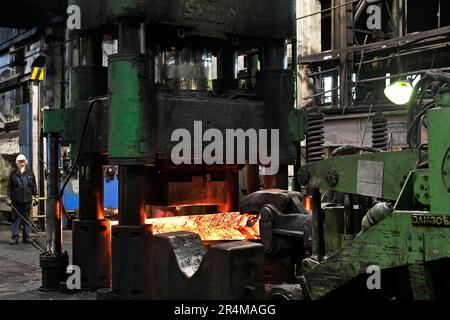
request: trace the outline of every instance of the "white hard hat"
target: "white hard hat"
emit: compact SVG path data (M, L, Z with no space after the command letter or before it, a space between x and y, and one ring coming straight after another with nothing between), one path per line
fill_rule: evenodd
M16 158L16 163L20 161L27 161L26 157L22 154L19 154Z

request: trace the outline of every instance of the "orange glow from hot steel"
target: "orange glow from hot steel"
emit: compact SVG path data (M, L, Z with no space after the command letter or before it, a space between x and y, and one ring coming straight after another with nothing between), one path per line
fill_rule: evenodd
M248 214L241 214L238 212L230 212L228 213L209 214L201 215L180 216L146 219L146 224L150 224L153 226L152 230L153 234L159 234L183 231L197 233L203 241L225 241L248 240L255 240L260 239L259 220L259 216ZM111 221L111 226L119 225L119 221Z
M311 210L312 212L312 200L310 196L309 195L305 195L303 199L303 205L305 210L310 212Z
M104 209L103 204L99 201L97 201L96 204L96 212L97 220L103 220L104 218Z
M153 234L158 234L182 231L197 233L203 241L222 241L245 240L251 240L260 239L259 224L259 217L254 215L244 214L237 212L226 213L199 215L183 216L147 219L145 223L153 225Z

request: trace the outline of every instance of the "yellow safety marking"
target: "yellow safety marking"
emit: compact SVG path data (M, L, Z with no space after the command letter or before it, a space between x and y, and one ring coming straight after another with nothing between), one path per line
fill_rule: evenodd
M34 67L32 71L31 78L31 80L36 80L43 81L45 76L45 68L38 67Z
M36 78L40 68L38 67L34 67L32 72L31 79L32 80L36 80Z
M39 81L43 81L44 80L45 68L42 68L40 73L39 80Z

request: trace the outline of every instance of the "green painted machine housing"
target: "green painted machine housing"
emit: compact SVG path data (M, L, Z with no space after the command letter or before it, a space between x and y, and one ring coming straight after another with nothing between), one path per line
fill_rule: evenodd
M428 125L429 164L430 176L430 200L431 212L436 213L450 213L450 128L449 124L450 118L450 108L446 107L447 108L439 108L430 110L427 114Z
M393 200L397 199L410 171L414 169L419 156L418 150L404 150L403 151L393 152L373 153L361 155L339 156L313 163L305 165L298 171L297 176L302 185L311 188L318 188L323 191L327 190L332 191L353 194L360 194L370 196L375 196L372 194L365 194L358 191L358 181L360 188L363 182L371 183L369 181L363 181L364 177L360 171L362 167L361 163L365 164L382 165L382 177L380 177L380 184L381 192L379 198ZM359 181L357 177L361 177Z
M50 109L44 110L43 119L43 130L44 134L53 133L59 133L61 138L62 145L70 146L71 150L70 156L73 161L79 148L83 127L86 120L89 107L89 102L81 102L78 107L74 108L59 109ZM107 161L107 102L105 99L94 103L87 125L86 136L78 162L84 164L101 161L106 165Z
M171 134L175 128L185 128L193 132L192 124L194 120L206 118L203 129L216 128L224 132L226 128L267 128L267 124L263 121L267 106L264 102L228 101L213 99L200 99L192 98L188 99L160 93L156 95L154 103L147 101L146 106L141 108L143 100L136 97L140 80L137 76L134 80L135 87L128 81L114 85L110 89L110 99L106 96L100 96L101 100L94 104L88 122L87 133L80 159L80 163L101 157L106 161L116 164L126 163L130 164L144 162L148 164L155 164L155 156L162 160L170 159L170 151L175 143L170 141ZM71 157L77 153L84 124L86 120L90 101L78 101L77 106L65 109L53 109L44 111L44 128L49 132L60 132L64 144L71 145ZM286 135L285 149L280 160L286 163L295 159L296 151L293 146L303 140L308 126L304 110L293 110L287 114L289 125L284 128L285 132L280 134L280 139ZM123 62L126 72L132 72L131 65ZM148 116L147 111L153 107L152 112ZM177 117L181 113L184 117ZM119 77L120 73L114 72Z
M346 246L352 239L352 236L345 234L344 206L340 206L335 204L327 204L323 209L325 214L324 233L324 240L326 252L325 253L326 256L331 256L332 254ZM355 208L351 217L353 226L355 227L355 232L359 232L361 229L361 224L363 217L365 213L359 208Z
M171 142L171 134L175 129L185 128L192 133L193 121L204 121L204 131L214 127L222 132L229 128L256 129L278 129L280 134L280 164L294 164L297 158L295 144L304 139L307 124L305 112L294 109L294 80L292 70L262 70L257 73L256 99L223 98L216 95L196 95L173 93L158 89L149 81L151 72L150 59L140 55L116 55L109 56L108 81L99 83L108 83L107 89L97 90L108 96L108 100L99 112L106 114L106 120L97 119L93 130L102 141L94 146L102 154L107 154L110 164L141 164L154 165L157 160L167 161L176 142ZM81 29L75 32L82 37L90 37L107 32L117 32L117 24L133 21L145 23L147 49L154 50L183 46L199 46L214 53L230 49L238 52L273 44L295 38L295 1L245 0L167 0L163 1L109 0L69 0L69 5L79 5L81 13ZM71 87L71 107L78 108L81 115L86 109L85 100L92 96L83 86L97 83L95 70L88 82L77 81L84 70L80 68L72 78L79 83ZM83 120L80 116L72 126L83 127ZM77 142L77 137L66 138ZM120 53L128 52L119 48ZM92 154L92 150L85 149Z
M91 114L88 119L86 135L88 138L84 141L83 150L80 154L80 162L82 163L95 153L94 159L104 158L106 162L107 146L107 113L108 109L106 104L107 100L104 96L107 90L107 80L108 68L89 65L72 67L70 77L70 103L68 108L60 108L44 110L43 121L43 125L44 133L60 133L62 144L71 146L71 152L70 154L73 161L78 151L83 128L87 118L87 114L91 101L104 97L102 100L98 101L93 105Z
M87 99L91 100L98 96L105 94L107 91L108 67L96 66L88 65L90 66L77 66L71 68L70 81L70 103L69 108L75 108L85 103Z
M151 123L149 98L148 60L145 55L135 54L116 54L109 57L108 90L109 125L108 130L108 151L110 160L120 164L120 159L134 159L138 162L152 162L151 156L155 154L150 152L148 134L148 127Z
M429 169L416 169L417 164L425 157L416 150L407 150L399 152L389 152L337 157L304 166L298 171L298 178L309 187L318 188L323 192L328 190L359 195L356 184L358 161L374 161L383 163L382 195L379 200L395 200L394 211L367 229L362 231L351 241L340 248L336 240L339 235L325 234L326 246L331 244L332 250L327 250L327 258L302 275L301 282L306 296L311 299L320 299L325 298L340 290L354 279L368 277L368 267L376 266L383 270L397 270L406 268L411 291L411 297L415 299L434 299L436 292L447 297L450 290L449 277L440 278L430 270L445 270L450 263L450 193L448 176L450 159L450 128L448 124L450 117L450 108L437 108L428 111L428 155ZM339 208L325 208L326 219ZM358 289L366 290L365 281ZM448 291L443 292L442 286ZM337 248L335 252L328 254Z
M359 275L367 273L368 267L374 265L384 269L405 266L421 266L425 263L450 257L450 229L437 227L417 226L412 225L414 215L424 213L411 211L395 211L391 215L361 234L342 249L338 251L311 270L303 275L303 286L309 298L314 300L323 298L335 290L340 288ZM414 298L427 298L427 292L423 287L417 289ZM421 274L426 275L423 269Z
M44 110L43 123L43 132L44 134L53 133L62 133L67 124L65 121L64 114L64 110L62 109L57 108L55 109L48 109Z

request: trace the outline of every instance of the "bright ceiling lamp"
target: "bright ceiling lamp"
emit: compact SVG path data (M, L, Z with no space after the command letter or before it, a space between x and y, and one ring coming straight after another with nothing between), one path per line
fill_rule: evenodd
M398 81L393 84L386 87L384 91L386 97L393 103L397 105L404 105L408 103L410 99L413 92L413 87L409 81L402 80L404 81Z

